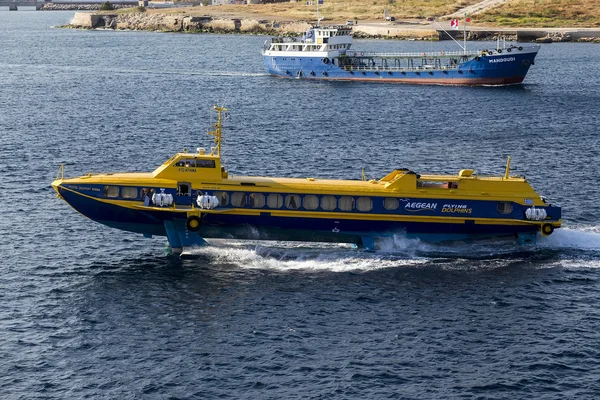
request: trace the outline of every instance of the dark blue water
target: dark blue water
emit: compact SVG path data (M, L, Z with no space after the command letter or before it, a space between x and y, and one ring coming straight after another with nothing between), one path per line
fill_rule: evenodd
M264 37L60 30L49 27L69 22L72 12L0 12L0 330L0 399L67 398L381 399L470 398L592 399L600 397L600 222L598 106L600 102L600 46L588 44L545 44L523 86L499 88L458 88L346 83L312 83L266 77L259 52ZM139 235L113 230L87 220L55 197L49 186L64 161L67 176L104 171L150 171L183 147L208 146L206 134L215 102L231 108L224 139L224 161L233 174L359 178L363 166L369 177L380 177L393 168L407 167L420 172L453 173L472 166L482 174L501 174L508 154L517 173L525 175L538 191L563 207L564 228L532 247L492 241L473 245L432 245L396 237L373 254L346 247L275 243L217 243L188 261L169 255L165 238L144 239ZM360 41L357 47L392 51L453 49L451 43Z

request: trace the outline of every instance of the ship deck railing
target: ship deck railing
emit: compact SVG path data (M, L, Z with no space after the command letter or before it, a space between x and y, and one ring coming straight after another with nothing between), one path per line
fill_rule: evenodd
M429 52L368 52L349 50L346 52L346 56L351 57L380 58L442 58L479 56L482 55L482 51L453 51L445 52L447 51Z
M412 67L406 66L387 66L389 67L381 66L340 66L340 69L347 71L356 71L360 72L363 71L372 71L385 72L392 71L403 72L401 71L410 72L426 72L434 70L458 70L458 65L454 66L442 65L444 66L430 65L423 65L421 66L416 66Z

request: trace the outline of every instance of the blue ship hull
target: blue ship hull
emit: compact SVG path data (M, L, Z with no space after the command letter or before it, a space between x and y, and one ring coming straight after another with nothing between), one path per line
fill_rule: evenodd
M455 69L441 68L405 69L380 67L364 69L335 65L335 60L331 60L315 57L264 56L265 67L271 75L279 77L321 80L366 81L423 84L464 85L505 85L522 83L530 67L534 62L537 52L521 52L515 47L511 52L478 57L473 58L457 65Z

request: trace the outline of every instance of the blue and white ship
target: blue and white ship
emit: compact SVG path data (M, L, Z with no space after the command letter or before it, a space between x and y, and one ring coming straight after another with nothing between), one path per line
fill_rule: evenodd
M509 85L522 83L541 46L533 44L522 46L499 44L493 49L471 51L463 50L451 52L378 53L353 49L352 27L346 26L336 26L322 27L317 26L307 30L301 38L276 37L266 40L262 52L266 68L271 75L281 77L307 79L386 82L420 84L465 85Z

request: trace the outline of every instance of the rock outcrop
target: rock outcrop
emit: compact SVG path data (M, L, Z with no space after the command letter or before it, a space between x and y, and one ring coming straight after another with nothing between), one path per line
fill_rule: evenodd
M182 14L135 13L111 14L78 13L74 17L72 23L67 27L87 29L147 30L152 31L175 32L205 32L228 33L253 33L287 35L296 35L305 31L311 27L310 23L302 22L274 22L265 20L216 18L209 16L193 16Z

